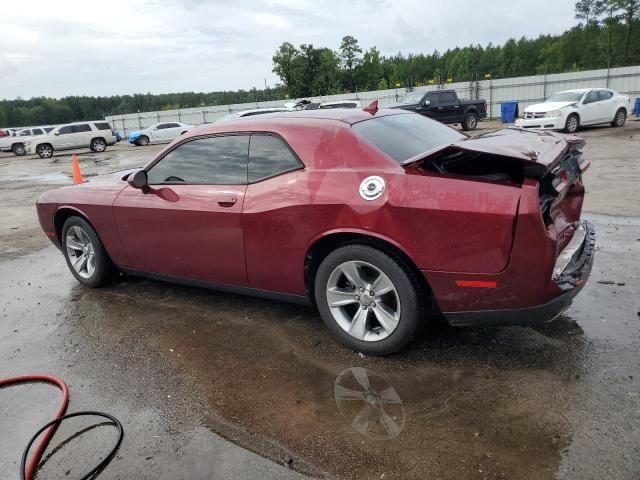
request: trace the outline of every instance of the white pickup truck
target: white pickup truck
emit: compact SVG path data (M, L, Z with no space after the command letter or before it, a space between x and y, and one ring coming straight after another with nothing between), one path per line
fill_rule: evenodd
M0 137L0 151L11 152L18 156L26 155L25 141L35 136L43 135L54 129L54 127L46 127L32 127L23 129L17 132L15 136Z

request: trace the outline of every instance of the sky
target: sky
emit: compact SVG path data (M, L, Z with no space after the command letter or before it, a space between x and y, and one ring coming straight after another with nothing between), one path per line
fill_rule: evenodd
M272 55L285 40L294 44L309 43L338 50L342 36L353 35L364 49L376 46L384 55L432 52L472 44L502 43L510 37L536 37L540 34L560 33L574 25L573 1L561 0L300 0L93 0L23 0L15 1L1 0L0 21L0 98L82 95L105 96L119 94L230 90L258 88L279 83L272 71Z

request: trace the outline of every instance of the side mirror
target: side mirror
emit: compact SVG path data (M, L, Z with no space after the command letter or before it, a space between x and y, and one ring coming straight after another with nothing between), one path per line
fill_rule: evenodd
M131 173L128 178L127 181L130 186L137 189L141 189L145 193L149 190L147 172L144 170L138 170L138 171Z
M423 104L424 106L428 106L432 104L431 103L430 100L425 100Z
M57 136L61 133L58 132L55 132L54 135Z

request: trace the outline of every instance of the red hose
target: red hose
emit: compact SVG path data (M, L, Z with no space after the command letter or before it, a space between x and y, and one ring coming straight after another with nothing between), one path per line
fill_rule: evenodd
M68 403L68 389L65 383L58 377L46 375L27 375L23 376L0 379L0 388L15 384L31 382L46 382L51 383L59 387L62 393L62 398L59 406L53 419L57 419L65 413ZM25 476L26 480L31 480L32 476L47 445L54 433L57 427L54 425L45 431L40 441L35 448L27 466Z

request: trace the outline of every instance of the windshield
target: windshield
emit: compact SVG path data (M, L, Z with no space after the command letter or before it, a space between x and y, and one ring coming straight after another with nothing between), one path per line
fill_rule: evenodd
M443 124L414 113L406 113L375 118L357 123L352 126L354 132L395 160L400 163L418 155L444 145L448 145L457 142L466 138L466 136Z
M554 102L578 102L581 98L585 92L559 92L552 95L544 101L545 103Z
M418 91L407 94L399 100L401 104L414 104L419 103L422 98L425 94L425 92L423 91Z

